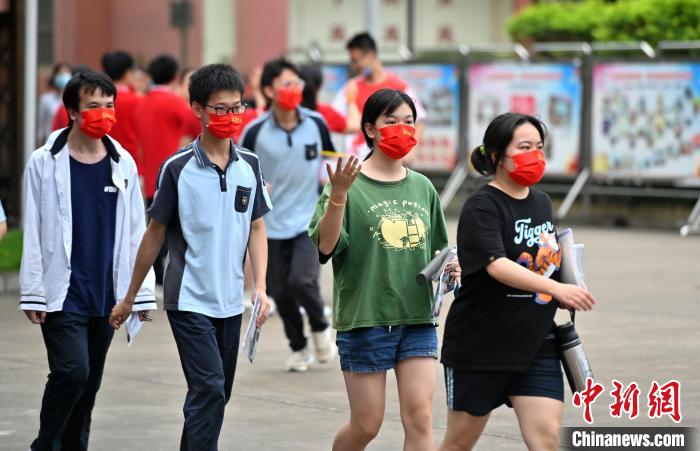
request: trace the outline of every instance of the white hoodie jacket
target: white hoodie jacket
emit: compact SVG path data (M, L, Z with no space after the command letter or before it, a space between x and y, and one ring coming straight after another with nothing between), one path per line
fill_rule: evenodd
M61 311L69 287L71 271L72 225L71 189L69 155L67 140L69 128L52 132L44 146L33 152L27 164L24 175L23 231L24 235L23 250L20 274L20 309L52 312ZM145 230L145 210L140 190L137 170L134 160L117 141L105 135L103 139L111 160L112 180L118 191L115 240L113 258L113 282L116 303L122 300L128 291L138 248ZM152 268L137 295L133 311L156 309L154 290L155 278Z

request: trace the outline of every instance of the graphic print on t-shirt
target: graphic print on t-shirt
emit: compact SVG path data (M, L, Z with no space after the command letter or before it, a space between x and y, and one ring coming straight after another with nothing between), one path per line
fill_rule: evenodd
M418 202L392 200L380 202L371 206L368 213L374 213L378 221L377 225L369 228L373 239L379 242L384 248L394 250L398 252L404 250L424 250L426 245L427 230L426 223L421 217L422 212L428 220L429 216L428 210L422 207Z
M532 218L517 220L515 223L515 228L516 234L514 240L515 244L519 244L526 240L527 247L531 247L537 243L537 252L534 258L530 252L526 251L522 252L515 262L534 272L545 277L549 278L554 272L560 268L561 260L561 254L560 249L554 234L554 227L552 223L548 221L533 228L529 227ZM552 296L544 293L535 293L535 301L539 304L547 304L552 300Z

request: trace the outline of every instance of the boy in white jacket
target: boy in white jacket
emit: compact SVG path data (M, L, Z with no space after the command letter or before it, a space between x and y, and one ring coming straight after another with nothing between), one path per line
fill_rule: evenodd
M31 155L24 174L24 237L20 284L21 289L20 306L33 324L40 324L47 351L50 372L43 396L38 436L31 445L31 450L87 450L91 416L113 330L108 323L109 314L116 301L123 298L127 290L139 243L145 230L144 207L140 191L136 166L131 156L114 140L107 135L116 121L114 106L116 88L107 76L94 72L84 72L73 77L64 90L63 101L71 120L70 127L52 133L46 144ZM136 308L140 320L146 319L148 310L156 309L152 270L139 293Z

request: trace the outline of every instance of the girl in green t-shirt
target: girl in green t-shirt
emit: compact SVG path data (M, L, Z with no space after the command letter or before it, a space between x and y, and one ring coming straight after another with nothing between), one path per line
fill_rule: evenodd
M328 165L330 180L319 200L309 233L317 245L322 264L332 258L334 276L333 326L338 331L337 342L351 410L350 421L342 427L335 437L333 450L363 449L377 435L384 417L387 370L394 369L399 391L401 417L405 432L405 449L427 450L434 449L432 426L432 401L435 384L435 367L438 354L435 320L432 316L432 286L418 286L414 277L447 242L447 232L438 194L428 179L404 166L402 160L416 144L415 131L416 108L410 97L401 91L382 89L369 97L362 113L362 130L371 152L362 165L352 156L344 167L340 158L334 170ZM454 262L454 277L459 277L459 269Z

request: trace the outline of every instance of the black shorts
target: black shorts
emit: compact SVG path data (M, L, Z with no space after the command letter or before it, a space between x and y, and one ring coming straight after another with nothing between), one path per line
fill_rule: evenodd
M484 416L503 404L512 407L509 397L514 396L530 396L550 398L564 402L564 386L561 365L559 359L549 358L541 358L535 360L527 370L520 372L510 371L461 371L445 366L445 382L447 394L447 402L450 410L466 412L474 416Z

